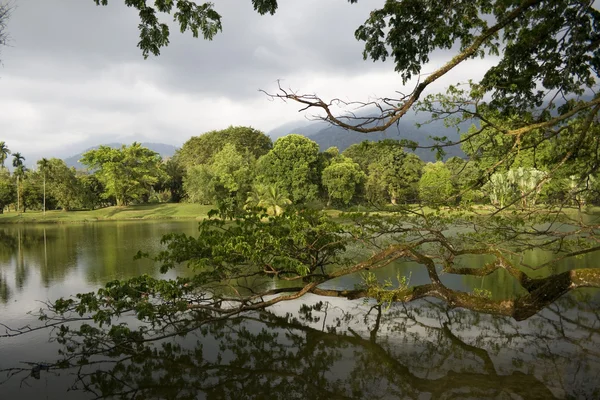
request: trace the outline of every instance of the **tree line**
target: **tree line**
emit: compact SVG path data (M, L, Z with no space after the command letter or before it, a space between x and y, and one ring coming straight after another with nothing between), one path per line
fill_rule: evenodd
M469 157L469 161L456 157L443 161L426 163L413 153L406 150L403 142L389 139L377 142L365 141L351 146L341 153L334 146L322 152L310 138L295 134L284 136L273 143L267 135L252 127L231 127L190 138L171 158L163 160L159 154L136 143L118 148L103 146L85 153L80 161L88 170L79 171L69 167L59 158L40 159L34 169L25 168L23 155L18 152L12 153L12 174L4 167L11 153L4 141L0 143L0 209L39 210L72 210L157 202L191 202L214 205L232 211L253 207L266 208L270 214L280 214L286 205L303 204L319 208L331 207L346 208L356 206L379 207L391 204L419 204L431 206L445 206L489 204L502 209L512 205L528 209L537 204L597 204L600 200L597 179L592 173L582 178L575 173L576 166L550 178L553 148L549 145L523 149L510 161L497 166L502 150L502 135L496 134L498 143L492 147L495 138L468 138L469 132L464 133L462 149Z

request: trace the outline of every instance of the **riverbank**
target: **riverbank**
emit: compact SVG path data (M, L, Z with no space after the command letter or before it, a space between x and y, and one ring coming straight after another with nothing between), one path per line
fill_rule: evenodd
M93 210L71 211L66 212L58 210L46 211L45 215L40 211L27 211L26 213L6 212L0 215L0 224L7 223L64 223L130 220L200 220L205 218L207 214L214 206L185 203L161 203L157 204L148 204L119 207L109 207Z
M66 212L58 210L46 211L45 215L40 211L29 211L25 213L7 212L0 214L0 224L11 223L67 223L130 220L201 220L207 217L208 212L216 207L212 205L204 205L188 203L160 203L156 204L146 204L121 207L109 207L93 210L70 211ZM460 212L468 214L490 213L497 210L489 205L479 205L469 210L441 209L442 212ZM548 208L541 207L535 212L562 212L573 218L577 216L579 210L573 207L565 208L548 207ZM590 206L582 210L586 215L600 215L600 207ZM388 209L374 210L369 211L384 214L390 214L394 212L394 206ZM324 210L329 216L338 217L341 211L333 209ZM422 207L421 212L430 213L436 211L428 207ZM365 212L369 210L365 208L364 210L353 210ZM529 214L534 210L528 210Z

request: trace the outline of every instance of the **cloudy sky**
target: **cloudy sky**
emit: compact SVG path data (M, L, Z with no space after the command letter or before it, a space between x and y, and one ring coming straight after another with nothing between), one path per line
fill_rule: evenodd
M392 63L362 61L362 44L354 40L354 31L383 0L370 0L351 5L345 0L281 0L278 12L273 16L261 16L253 11L250 0L215 0L216 8L223 17L223 31L212 41L195 39L189 34L182 34L173 26L170 45L162 50L161 55L144 60L138 47L138 17L135 10L125 7L122 0L110 0L108 7L97 7L92 0L12 0L16 7L8 26L11 38L10 47L1 48L0 59L0 137L12 151L21 151L32 163L37 157L68 156L93 145L112 142L152 141L180 145L190 137L232 125L249 125L266 132L286 122L306 118L295 104L271 101L257 89L276 91L276 80L281 79L283 86L305 93L315 93L325 98L336 97L355 100L366 100L370 97L391 95L402 89L400 77L394 72ZM437 87L468 78L477 78L490 61L474 61L471 66L455 72ZM452 55L439 53L424 72L443 64Z

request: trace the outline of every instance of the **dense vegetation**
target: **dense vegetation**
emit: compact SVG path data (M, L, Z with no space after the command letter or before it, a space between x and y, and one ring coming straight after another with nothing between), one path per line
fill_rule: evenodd
M350 209L357 206L373 210L389 205L417 205L454 207L459 206L486 205L501 209L513 204L522 210L556 205L579 206L599 203L600 195L596 172L591 173L583 178L565 169L552 174L554 149L550 143L523 150L509 163L491 168L505 154L495 146L483 152L475 140L466 140L462 145L463 151L471 157L467 160L453 156L445 162L426 163L404 146L402 141L388 139L377 142L366 141L351 146L340 154L335 146L320 153L316 143L309 138L293 134L279 138L274 144L264 133L249 127L230 127L221 131L212 131L188 140L173 158L162 160L158 154L136 143L116 149L105 146L86 152L80 161L89 169L80 171L67 167L62 160L55 158L39 160L36 170L25 169L22 153L13 153L13 174L3 167L0 172L0 205L2 210L52 210L96 209L107 206L169 202L187 202L226 207L232 214L253 206L262 205L272 213L289 205L301 205L322 208ZM3 164L11 152L4 142L0 143ZM501 132L485 140L502 141Z

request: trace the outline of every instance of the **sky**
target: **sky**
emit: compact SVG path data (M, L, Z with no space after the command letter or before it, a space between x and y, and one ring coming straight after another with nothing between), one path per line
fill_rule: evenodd
M0 137L12 151L20 151L27 159L27 165L41 157L67 157L92 146L105 143L158 142L179 146L193 136L232 125L251 126L266 132L290 121L305 120L312 115L299 111L299 105L270 99L258 89L276 93L278 79L284 87L302 93L316 94L325 99L336 98L366 101L377 97L392 96L396 90L410 91L411 86L404 87L391 62L373 62L362 58L363 45L354 38L354 31L383 0L369 0L350 5L346 0L280 0L277 14L261 16L253 10L250 0L214 0L216 9L222 16L223 30L212 42L193 38L190 33L183 34L172 24L170 45L161 50L161 55L144 60L137 44L139 39L137 11L125 6L123 0L110 0L107 7L97 7L93 0L12 0L15 9L9 22L10 46L0 49ZM431 90L439 90L451 83L481 76L494 60L476 60L452 73ZM450 52L437 52L422 72L430 72L450 59Z

